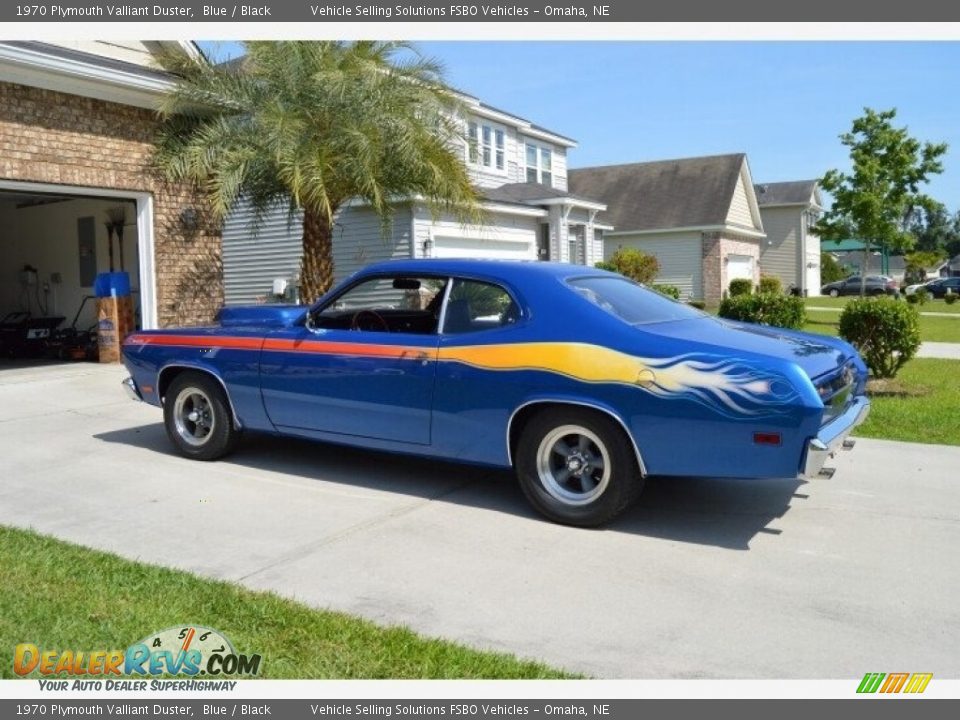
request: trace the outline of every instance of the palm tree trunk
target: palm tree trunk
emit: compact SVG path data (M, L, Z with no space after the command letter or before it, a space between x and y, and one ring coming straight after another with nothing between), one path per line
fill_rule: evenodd
M301 303L311 304L332 287L334 266L332 251L332 237L333 225L325 212L305 209L304 214L302 243L303 247L300 282Z

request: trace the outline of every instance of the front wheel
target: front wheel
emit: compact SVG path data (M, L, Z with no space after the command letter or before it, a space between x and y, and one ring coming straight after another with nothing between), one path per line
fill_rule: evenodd
M171 383L164 397L164 419L167 435L183 456L199 460L215 460L229 453L235 445L240 433L234 426L232 414L225 392L219 383L209 375L198 372L184 372L176 377Z
M833 298L835 298L839 296L839 290L835 288L831 288L829 292L829 296Z
M523 492L534 508L550 519L563 524L585 527L594 527L608 522L627 507L639 496L643 483L633 448L623 429L601 412L583 409L553 408L541 412L532 418L524 429L517 447L516 472Z

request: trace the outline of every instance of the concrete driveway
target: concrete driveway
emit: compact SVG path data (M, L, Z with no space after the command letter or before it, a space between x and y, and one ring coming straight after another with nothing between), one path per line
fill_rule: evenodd
M120 389L121 367L80 364L0 371L0 523L34 529L125 556L278 592L318 607L332 608L485 648L508 651L595 676L636 678L858 678L868 671L920 671L960 678L960 449L860 439L856 449L840 458L835 478L806 484L793 481L652 480L639 505L603 531L559 527L535 518L508 474L269 438L249 438L232 459L207 465L172 455L157 409L128 401Z

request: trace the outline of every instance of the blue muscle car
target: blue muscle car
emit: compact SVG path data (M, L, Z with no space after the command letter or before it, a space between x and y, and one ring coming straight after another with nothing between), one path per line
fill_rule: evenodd
M535 508L554 521L590 527L607 522L639 495L645 475L761 478L823 475L826 458L853 443L846 437L866 416L870 404L864 394L867 369L853 347L838 339L716 319L609 272L568 264L429 259L376 263L353 276L312 306L224 307L214 327L141 331L126 339L122 356L132 376L124 381L132 396L163 408L167 433L182 455L208 461L227 455L244 431L257 431L515 469L523 492Z

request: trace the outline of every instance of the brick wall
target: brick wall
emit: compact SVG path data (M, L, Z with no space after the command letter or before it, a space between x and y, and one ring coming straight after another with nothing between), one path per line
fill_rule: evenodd
M203 201L191 187L168 185L149 173L148 166L155 115L149 110L9 83L0 82L0 179L71 185L150 193L153 198L158 323L162 326L207 323L223 302L220 230L203 209ZM195 230L186 230L180 221L181 211L189 206L200 210L200 223Z

